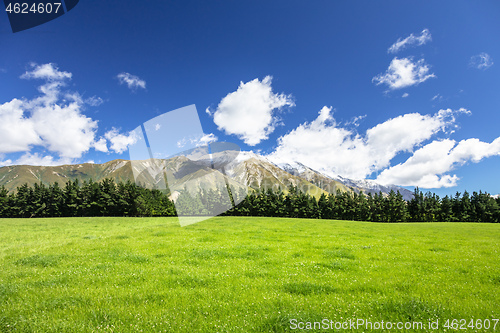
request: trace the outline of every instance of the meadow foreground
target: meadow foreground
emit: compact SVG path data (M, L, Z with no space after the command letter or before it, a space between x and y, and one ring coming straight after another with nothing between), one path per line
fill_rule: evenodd
M0 332L272 332L301 331L293 323L320 322L325 319L334 322L356 321L431 322L439 320L440 328L426 331L443 332L446 319L491 320L500 318L500 224L444 223L387 224L343 221L233 217L218 217L183 228L179 226L176 218L96 218L6 219L0 221ZM490 330L468 327L467 332L494 331L492 320ZM351 327L341 332L359 332L372 330ZM335 332L329 328L322 331Z

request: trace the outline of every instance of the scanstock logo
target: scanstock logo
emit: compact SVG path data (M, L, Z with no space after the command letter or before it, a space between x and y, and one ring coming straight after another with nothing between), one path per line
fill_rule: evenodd
M14 33L35 27L57 18L65 14L74 8L79 2L79 0L55 0L51 1L43 0L4 0L5 10L8 16L12 30Z
M135 143L129 146L129 152L135 181L140 186L149 186L164 192L173 200L181 226L192 224L223 213L238 204L246 197L248 190L244 179L238 179L232 169L238 166L237 159L240 152L240 147L234 143L222 142L213 142L215 138L211 135L207 135L203 132L200 120L195 105L192 105L168 112L149 120L132 131Z

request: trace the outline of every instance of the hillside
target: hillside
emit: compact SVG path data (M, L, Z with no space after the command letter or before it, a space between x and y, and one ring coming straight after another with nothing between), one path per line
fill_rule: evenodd
M25 183L32 185L40 182L46 185L57 182L62 186L69 180L87 181L91 179L97 182L109 177L117 182L130 180L148 188L165 188L165 175L167 178L169 187L172 192L186 188L191 191L195 191L200 188L210 189L219 186L225 177L230 185L237 189L245 186L255 189L280 189L286 192L290 185L295 186L302 191L318 197L323 193L335 193L339 190L343 192L354 191L368 193L389 193L391 189L400 191L406 200L411 198L412 192L397 186L382 186L369 180L357 181L339 177L336 180L299 163L292 164L277 165L271 162L264 157L250 152L242 152L236 158L228 163L217 164L215 160L216 171L205 161L197 160L193 161L183 156L177 156L166 160L162 159L135 161L131 161L118 159L101 164L86 163L82 164L55 166L31 166L23 165L0 167L0 184L6 187L10 191L15 191L17 187Z
M117 181L125 181L129 179L134 179L130 165L130 161L122 160L115 160L102 164L94 164L88 163L71 165L53 166L30 166L24 165L12 166L8 166L0 168L0 185L4 185L9 191L15 190L19 186L25 183L32 185L40 182L46 185L57 182L61 185L65 184L69 180L77 179L81 181L90 179L97 181L107 178L111 178Z

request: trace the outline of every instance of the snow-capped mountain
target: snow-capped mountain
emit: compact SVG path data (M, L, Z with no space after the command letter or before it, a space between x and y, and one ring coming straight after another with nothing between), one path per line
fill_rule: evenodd
M384 194L389 194L392 189L395 192L399 191L405 200L410 200L413 196L413 192L399 186L393 185L382 185L373 180L368 179L360 180L355 180L339 176L335 177L331 177L320 172L312 169L299 162L294 162L290 163L278 163L277 165L284 170L293 175L295 175L305 179L315 184L320 184L319 186L331 193L335 193L332 189L328 190L321 185L326 184L332 181L335 181L356 192L362 192L366 194L370 193L375 194L381 192Z
M413 196L413 192L406 189L402 187L395 185L382 185L373 180L369 179L359 180L353 180L339 176L335 179L337 179L344 184L349 187L356 188L362 190L366 194L370 193L375 194L381 192L384 194L388 194L392 189L395 193L399 191L405 200L410 200Z
M322 194L335 193L339 191L351 191L369 193L379 193L388 194L391 190L399 191L406 200L412 198L412 192L397 186L385 186L378 184L372 180L353 180L341 177L330 177L299 162L275 164L264 156L252 152L232 150L222 150L209 155L191 159L185 156L177 156L166 160L162 159L136 161L116 160L101 164L80 164L48 167L42 166L9 166L0 168L0 185L4 185L9 190L14 190L19 186L26 183L30 185L41 182L47 185L57 181L61 187L69 180L77 179L81 181L88 180L99 181L105 178L111 178L117 181L136 181L145 187L165 187L165 175L172 192L183 188L188 184L189 189L193 191L200 188L208 189L220 186L220 179L229 178L229 185L237 188L243 186L255 189L287 190L292 185L302 191L318 197Z

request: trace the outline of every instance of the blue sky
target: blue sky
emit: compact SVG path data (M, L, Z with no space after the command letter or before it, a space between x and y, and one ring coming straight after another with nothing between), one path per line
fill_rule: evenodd
M427 188L441 195L465 190L482 190L495 194L500 192L500 179L497 175L500 164L500 93L499 59L500 3L496 1L426 1L412 2L390 1L181 1L113 2L83 0L71 11L57 19L26 31L12 33L5 13L0 14L0 165L24 163L45 164L104 162L117 158L128 158L127 145L134 141L130 131L153 117L192 104L196 105L204 133L265 155L277 162L296 160L328 174Z

